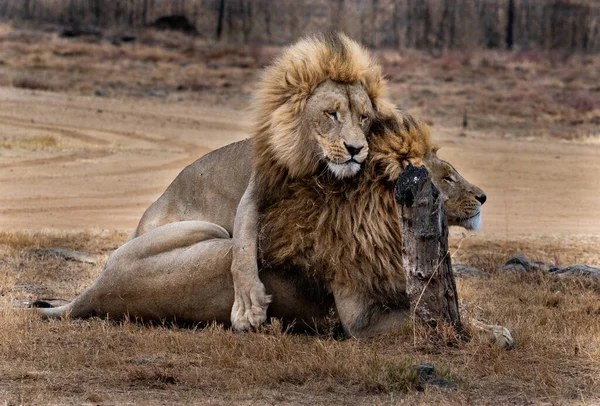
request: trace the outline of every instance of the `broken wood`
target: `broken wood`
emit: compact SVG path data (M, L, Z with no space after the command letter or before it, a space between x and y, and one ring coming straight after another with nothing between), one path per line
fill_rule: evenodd
M427 170L423 167L416 167L410 165L401 173L395 187L395 196L398 207L401 225L403 265L407 281L407 291L415 318L429 325L437 325L439 321L450 323L461 336L465 334L460 318L456 287L451 265L451 257L448 251L448 228L444 205L439 192L429 178Z

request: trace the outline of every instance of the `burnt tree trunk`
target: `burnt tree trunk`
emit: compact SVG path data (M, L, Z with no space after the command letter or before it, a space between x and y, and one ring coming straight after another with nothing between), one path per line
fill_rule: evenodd
M416 167L410 165L401 173L395 188L395 195L401 223L403 263L407 281L407 291L415 317L429 325L437 325L439 320L452 324L460 335L464 335L459 312L456 287L451 265L451 259L448 249L448 228L444 205L440 194L429 178L427 170L423 167Z

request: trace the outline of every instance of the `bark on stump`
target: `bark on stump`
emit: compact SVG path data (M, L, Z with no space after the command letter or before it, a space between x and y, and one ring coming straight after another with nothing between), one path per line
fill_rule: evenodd
M456 287L451 265L451 259L448 249L448 228L444 205L438 190L429 179L427 170L423 167L416 167L410 165L401 173L395 187L395 196L398 207L401 225L403 264L407 282L407 291L415 317L429 325L437 325L439 320L452 324L458 333L465 338L459 312Z

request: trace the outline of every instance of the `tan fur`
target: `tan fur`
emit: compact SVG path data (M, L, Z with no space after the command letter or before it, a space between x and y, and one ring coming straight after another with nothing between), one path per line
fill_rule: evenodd
M343 34L331 34L306 38L286 49L276 61L265 70L256 98L255 106L257 122L253 136L257 143L257 166L265 159L275 159L278 165L289 170L292 178L310 175L315 169L310 148L306 148L305 138L298 121L307 100L318 86L327 79L340 83L361 83L377 110L376 102L382 94L384 83L379 65L374 62L366 50Z

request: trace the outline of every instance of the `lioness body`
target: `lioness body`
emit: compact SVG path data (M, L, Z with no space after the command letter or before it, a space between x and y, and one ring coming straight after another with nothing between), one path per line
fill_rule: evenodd
M185 168L168 187L165 191L144 213L136 229L128 239L134 238L156 227L174 222L190 220L201 221L217 224L226 229L233 236L234 221L237 208L244 192L248 186L252 169L252 154L251 141L247 139L220 148L207 154Z

